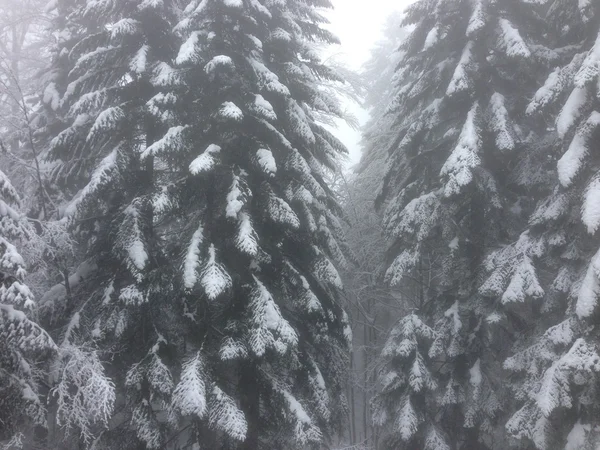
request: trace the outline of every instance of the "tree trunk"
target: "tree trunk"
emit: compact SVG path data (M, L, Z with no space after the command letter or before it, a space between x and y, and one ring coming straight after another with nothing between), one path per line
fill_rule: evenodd
M354 384L355 365L354 360L354 352L351 352L350 359L350 381L349 385L350 395L350 415L349 419L350 425L351 445L356 445L356 423L355 425L356 415L355 395Z
M250 363L243 366L239 382L239 386L241 393L241 407L247 420L248 428L245 440L242 445L242 450L257 450L259 447L260 425L260 392L255 370L253 365Z
M367 324L368 319L366 316L364 320L363 331L363 346L364 350L363 373L363 421L364 443L366 445L368 445L368 400L367 388L369 381L368 373L369 357L369 328Z

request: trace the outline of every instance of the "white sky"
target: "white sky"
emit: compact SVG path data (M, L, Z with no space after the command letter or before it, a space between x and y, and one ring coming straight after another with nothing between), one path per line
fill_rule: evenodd
M333 0L335 9L328 14L331 22L329 29L336 34L341 41L341 46L336 46L328 51L328 54L335 54L338 59L347 63L349 68L359 70L369 57L370 50L381 37L381 31L385 20L391 12L403 9L415 0L369 0L365 1L353 0ZM360 158L360 131L352 129L344 123L340 123L338 130L333 130L337 137L343 141L349 149L350 153L349 166L354 165ZM369 116L360 106L350 102L346 107L351 111L364 123Z

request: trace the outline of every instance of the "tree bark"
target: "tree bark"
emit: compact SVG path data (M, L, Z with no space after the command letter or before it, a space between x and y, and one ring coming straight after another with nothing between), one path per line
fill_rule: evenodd
M350 394L350 415L349 419L350 425L351 445L356 445L356 427L355 423L356 417L355 392L354 387L354 377L355 371L354 354L355 353L351 352L350 359L350 368L351 374L349 386Z
M242 369L239 381L239 386L241 393L241 406L247 420L248 428L245 440L242 445L242 450L257 450L259 447L260 423L260 391L255 369L251 362L245 365Z
M366 316L363 327L363 346L364 350L363 373L363 421L364 443L366 445L368 445L368 400L367 388L369 381L368 373L369 357L369 328L367 324L367 320Z

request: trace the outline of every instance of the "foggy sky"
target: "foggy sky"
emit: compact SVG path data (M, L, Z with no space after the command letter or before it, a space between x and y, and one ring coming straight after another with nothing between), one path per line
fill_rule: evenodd
M336 46L328 51L329 54L334 54L351 68L355 70L360 70L361 66L368 59L370 50L381 37L381 30L388 15L394 11L403 9L415 0L333 0L335 9L328 14L331 24L327 27L341 39L341 46ZM360 131L352 129L344 123L340 123L337 130L333 130L337 137L343 141L350 150L350 159L348 166L355 164L360 158ZM347 107L364 123L369 115L358 105L348 102Z

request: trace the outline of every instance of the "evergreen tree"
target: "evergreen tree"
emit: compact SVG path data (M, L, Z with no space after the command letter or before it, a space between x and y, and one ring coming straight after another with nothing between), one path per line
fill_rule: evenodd
M494 251L509 244L519 234L529 203L527 191L511 178L520 156L535 140L536 124L523 120L526 99L534 94L539 73L555 62L556 55L539 43L543 32L542 7L519 1L418 1L408 9L405 24L416 25L403 48L406 53L397 70L397 90L390 111L397 118L391 129L397 134L389 148L388 169L378 201L385 206L384 223L394 242L390 248L386 279L393 285L410 281L413 294L405 298L414 311L396 325L382 354L382 390L375 403L377 422L389 431L388 448L426 449L491 448L502 438L500 422L504 399L500 364L508 350L504 332L513 312L489 280L494 269ZM516 274L512 283L519 295L534 297L542 294Z
M336 215L341 212L323 178L332 167L346 148L317 122L317 118L343 115L334 96L320 88L320 79L344 82L320 60L312 42L336 42L321 26L325 21L318 8L331 6L326 2L191 1L179 12L176 2L141 0L129 2L112 1L70 2L67 25L75 30L66 61L56 59L57 75L69 66L67 82L56 88L65 128L53 139L49 157L56 161L55 182L70 201L60 210L86 250L86 257L73 277L75 293L66 289L48 301L61 303L71 319L65 326L79 348L83 342L115 355L107 368L117 388L116 405L123 419L102 434L96 445L148 448L297 448L321 445L335 431L344 414L343 379L350 330L341 303L341 282L333 263L345 263L347 250L338 235L341 228Z
M18 448L31 442L31 433L35 426L46 426L46 410L39 383L44 378L43 371L44 364L56 351L56 346L51 338L33 319L34 300L32 292L24 281L26 274L24 259L15 246L32 239L34 231L27 220L18 210L20 201L17 193L5 174L0 170L0 445L13 446Z
M220 436L213 446L225 447L230 439L244 441L243 448L299 448L320 445L341 422L344 410L342 390L349 330L340 300L341 281L333 263L345 264L346 255L336 214L341 212L324 180L327 168L335 170L338 156L346 151L343 145L316 121L319 117L343 116L336 99L328 91L319 88L321 80L343 81L320 61L312 42L337 42L320 24L324 22L318 7L330 7L329 2L299 2L191 1L177 27L184 40L175 61L181 74L174 92L182 106L175 111L181 122L145 153L174 166L184 179L175 183L171 202L185 221L178 225L187 242L178 252L185 251L183 270L184 302L192 320L208 317L214 325L202 330L189 320L188 347L199 353L210 371L204 372L208 409L205 414ZM221 411L220 396L238 405L240 421L218 419L212 410Z
M141 163L140 152L152 144L166 118L153 116L151 100L159 91L157 79L165 61L171 61L175 47L171 31L175 10L170 2L140 0L132 2L64 0L57 2L57 47L44 100L47 108L39 140L51 135L47 158L53 165L50 181L57 191L58 213L79 243L83 256L72 272L66 271L62 282L44 296L43 306L58 318L50 324L61 337L60 356L55 372L56 422L68 430L74 427L89 444L98 432L98 424L107 424L115 407L124 410L125 420L95 441L96 445L133 447L142 441L149 448L160 448L164 441L164 428L149 425L157 419L154 410L158 404L169 405L171 377L163 361L166 330L173 328L172 273L154 230L156 204L161 202L161 192L156 190L153 161ZM137 389L127 390L127 371L134 366L144 373ZM112 353L118 355L105 373L102 361ZM146 377L148 367L165 376Z
M517 375L515 389L520 405L508 422L507 429L511 434L538 449L595 449L600 443L598 398L600 363L600 350L597 330L599 285L598 252L599 203L598 160L594 152L600 123L598 88L600 44L598 24L600 6L597 2L557 0L549 2L546 20L550 26L548 40L557 56L556 67L533 97L527 108L527 113L541 121L549 130L543 152L532 156L533 163L552 170L538 171L545 189L529 221L529 228L519 241L526 244L519 280L503 296L514 296L516 285L527 291L536 291L540 300L531 305L535 315L511 357L505 363L505 367ZM540 156L547 158L548 163L540 163Z

